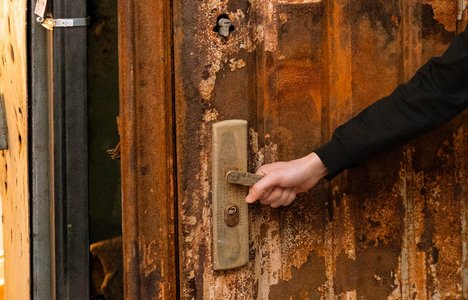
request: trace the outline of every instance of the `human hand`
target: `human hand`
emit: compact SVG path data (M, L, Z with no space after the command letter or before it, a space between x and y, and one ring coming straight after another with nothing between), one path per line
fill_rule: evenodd
M316 185L320 179L327 175L327 169L320 159L314 152L304 157L286 162L278 162L261 166L257 171L256 174L265 176L252 187L251 187L245 201L252 204L258 200L265 205L269 205L274 208L291 204L296 197L297 193L305 192Z

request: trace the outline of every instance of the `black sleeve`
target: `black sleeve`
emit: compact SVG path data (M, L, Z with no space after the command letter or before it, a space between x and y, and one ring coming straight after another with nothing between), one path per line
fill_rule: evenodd
M454 38L451 44L442 56L430 59L415 75L408 83L400 85L388 96L381 99L368 107L346 123L338 127L334 132L331 140L315 151L328 169L329 174L326 178L331 179L343 170L352 167L361 162L377 151L401 144L431 129L447 122L467 107L468 99L468 31L466 31Z

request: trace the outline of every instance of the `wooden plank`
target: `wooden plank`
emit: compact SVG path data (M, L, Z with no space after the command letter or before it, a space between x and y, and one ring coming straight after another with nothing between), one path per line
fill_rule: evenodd
M8 128L8 150L1 151L0 160L0 187L3 209L3 213L5 249L5 299L30 299L30 254L29 231L29 203L28 180L28 141L27 118L28 114L27 103L26 14L26 0L19 1L3 1L0 7L0 33L3 37L0 41L0 60L2 64L0 68L0 93L5 100L5 105Z

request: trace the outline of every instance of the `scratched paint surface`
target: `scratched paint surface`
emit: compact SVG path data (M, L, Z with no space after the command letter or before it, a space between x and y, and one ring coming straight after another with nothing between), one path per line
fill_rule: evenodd
M27 112L26 40L26 1L0 1L0 8L0 59L0 97L4 99L5 103L8 128L8 150L0 151L0 186L3 214L5 249L5 299L29 299L30 259L29 230L29 206L28 183L28 170L27 166L28 158Z
M368 162L328 182L322 182L312 191L299 197L292 206L275 210L257 205L250 206L250 260L247 266L236 270L213 272L211 262L211 188L210 183L211 125L218 120L243 119L249 121L250 171L264 163L295 158L310 152L329 138L332 130L371 103L391 92L396 85L410 78L417 68L430 57L442 53L454 36L456 15L455 1L397 1L371 0L347 1L280 0L258 1L214 0L197 2L177 0L174 8L176 113L179 204L180 294L184 299L468 299L466 178L466 139L463 116L406 146L395 148L371 158ZM235 27L228 39L221 38L214 30L219 15L228 15Z

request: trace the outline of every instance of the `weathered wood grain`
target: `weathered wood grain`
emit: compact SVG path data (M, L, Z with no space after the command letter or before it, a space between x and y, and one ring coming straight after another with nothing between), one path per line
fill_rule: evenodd
M0 8L0 33L2 37L0 41L0 93L5 101L5 105L8 128L8 150L0 151L0 187L3 209L3 217L5 248L5 299L30 299L30 259L28 169L27 93L26 22L26 0L19 1L2 1Z

